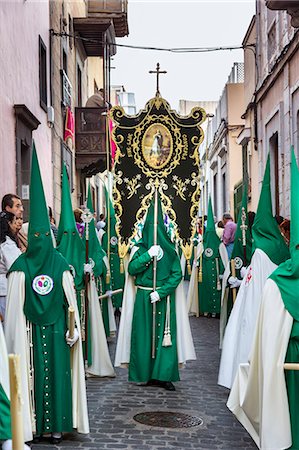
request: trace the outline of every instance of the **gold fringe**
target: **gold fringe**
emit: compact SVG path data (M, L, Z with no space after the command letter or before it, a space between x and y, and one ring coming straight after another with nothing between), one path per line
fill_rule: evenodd
M124 272L124 267L123 258L120 258L120 273L123 274Z
M191 270L190 259L188 259L187 262L187 267L188 275L191 275Z

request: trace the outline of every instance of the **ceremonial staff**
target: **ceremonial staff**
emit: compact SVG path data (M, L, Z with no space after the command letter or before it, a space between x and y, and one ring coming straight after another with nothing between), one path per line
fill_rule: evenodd
M244 265L246 265L246 260L247 262L246 255L246 233L248 226L246 225L246 221L247 217L246 212L244 207L242 207L241 214L241 221L242 223L240 227L242 232L242 241L244 260Z
M154 229L153 231L154 245L157 245L157 238L158 216L158 193L157 184L156 182L154 197ZM155 356L155 351L156 343L155 345L156 335L156 329L155 331L156 323L156 302L153 302L153 315L152 336L152 357L154 360ZM153 291L156 291L157 279L157 256L154 256L153 265Z
M85 328L84 332L85 336L85 360L87 363L88 359L88 287L89 277L90 275L87 271L85 274L85 322L84 324ZM87 265L89 262L89 223L93 220L93 216L88 208L87 207L81 217L85 225L85 261Z

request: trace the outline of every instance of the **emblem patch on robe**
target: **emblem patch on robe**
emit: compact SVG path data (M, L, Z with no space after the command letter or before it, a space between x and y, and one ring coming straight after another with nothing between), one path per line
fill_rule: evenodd
M112 236L110 240L110 244L114 246L117 245L118 241L117 237L116 236Z
M164 254L164 252L162 248L161 247L157 256L157 261L161 260L163 258Z
M212 248L208 248L204 250L206 251L204 252L206 257L211 257L213 256L213 252Z
M34 291L40 295L45 295L49 294L52 290L54 285L52 278L47 275L40 275L35 277L32 283L32 287Z
M241 269L242 265L243 267L243 262L241 258L240 257L236 257L234 258L235 262L235 268L237 269Z

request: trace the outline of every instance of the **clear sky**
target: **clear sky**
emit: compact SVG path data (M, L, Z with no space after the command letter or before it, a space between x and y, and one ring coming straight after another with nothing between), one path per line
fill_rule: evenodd
M188 47L241 46L244 37L252 17L255 13L255 0L195 0L191 1L167 0L128 0L128 11L129 37L117 39L117 43L140 46L170 48ZM112 65L116 68L111 71L111 84L124 85L127 92L134 92L137 106L137 110L143 108L146 102L156 94L156 76L148 74L148 70L155 70L158 61L162 70L167 70L168 74L160 76L160 93L170 104L172 108L178 109L179 100L184 99L196 101L203 100L218 100L221 94L230 72L233 63L243 61L243 50L220 51L207 53L190 53L180 54L158 51L130 49L118 47Z

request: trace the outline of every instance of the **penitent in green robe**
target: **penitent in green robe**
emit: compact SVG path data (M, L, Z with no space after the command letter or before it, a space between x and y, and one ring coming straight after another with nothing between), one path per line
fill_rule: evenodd
M11 439L11 430L10 409L10 403L3 388L1 384L0 385L0 440L4 440Z
M291 426L292 440L292 447L289 449L295 450L299 450L299 425L298 402L299 372L299 371L294 370L286 370L285 373L289 405ZM285 360L285 362L299 363L299 322L294 319L293 326L291 332L289 343Z
M143 248L136 251L129 265L128 270L131 275L135 276L135 285L138 286L135 300L132 326L130 359L129 370L129 381L140 382L146 382L152 379L163 381L179 381L176 333L175 291L182 279L182 275L179 258L173 258L172 267L167 264L163 263L163 257L157 264L157 290L160 296L160 301L156 302L156 351L155 358L152 358L152 341L153 307L151 303L150 296L152 289L142 289L142 287L152 288L153 284L152 276L153 272L153 266L150 255ZM167 296L170 296L170 328L172 345L168 347L162 346L164 331L166 314Z

